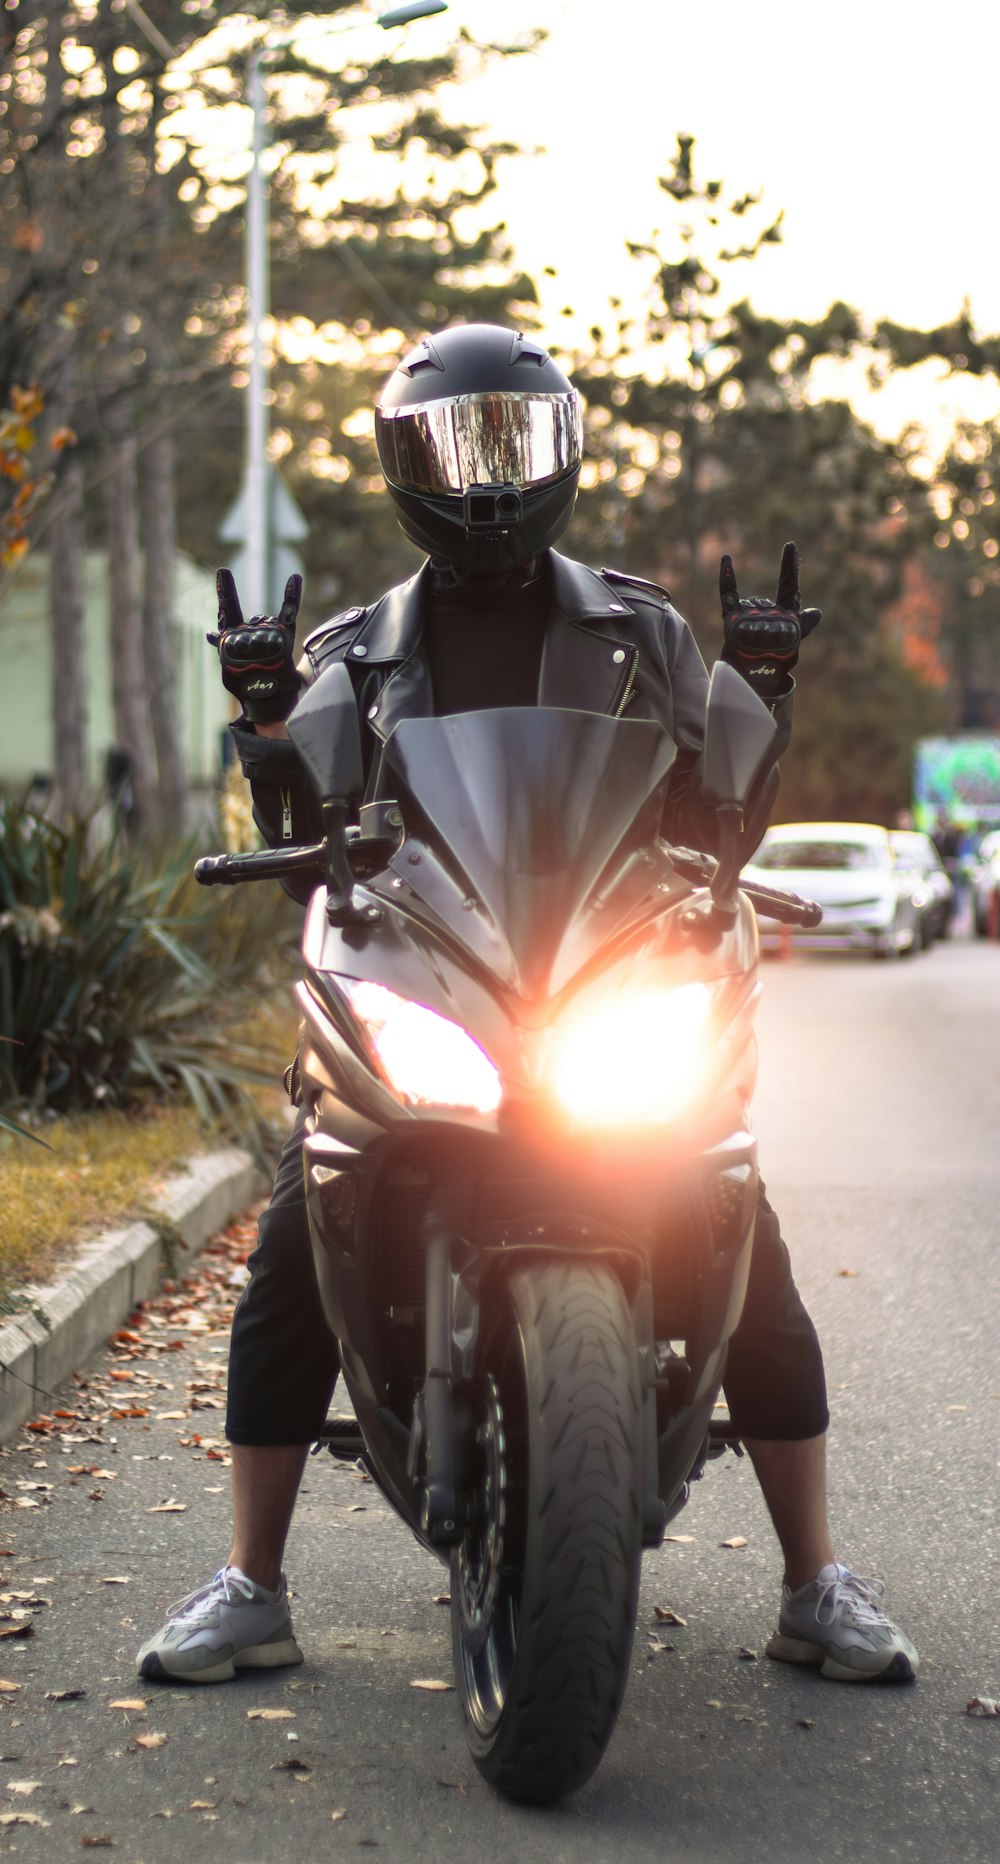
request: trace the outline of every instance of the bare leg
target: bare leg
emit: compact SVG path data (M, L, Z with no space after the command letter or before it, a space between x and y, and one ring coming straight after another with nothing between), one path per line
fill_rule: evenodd
M253 1446L232 1444L233 1541L228 1563L236 1566L249 1578L270 1591L279 1586L285 1544L307 1456L309 1445Z
M782 1441L745 1439L784 1557L786 1583L793 1592L813 1580L822 1567L836 1560L828 1526L826 1488L826 1434L809 1439Z

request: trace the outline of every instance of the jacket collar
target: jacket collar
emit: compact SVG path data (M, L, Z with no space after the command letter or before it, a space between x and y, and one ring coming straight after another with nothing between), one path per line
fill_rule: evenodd
M635 613L595 572L574 561L549 552L553 594L552 614L546 628L538 693L538 704L615 714L625 704L639 653L626 627L621 637L614 628ZM412 579L388 592L375 606L348 648L348 658L390 670L367 712L368 725L383 744L401 718L433 715L433 702L429 666L421 648L425 599L430 586L430 565L426 562Z
M424 601L431 586L431 566L427 560L412 578L388 591L373 607L366 621L353 639L350 655L377 665L404 661L414 653L423 630ZM608 621L634 613L616 592L609 589L596 572L551 550L548 555L555 610L569 622Z

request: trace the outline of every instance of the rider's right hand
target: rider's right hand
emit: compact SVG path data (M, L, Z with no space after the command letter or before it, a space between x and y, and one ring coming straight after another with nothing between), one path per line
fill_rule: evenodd
M294 574L288 578L280 611L276 617L256 616L244 621L233 574L221 568L216 577L219 630L205 637L218 650L224 686L240 701L246 719L253 723L285 720L292 710L303 684L295 666L295 630L302 589L302 577Z

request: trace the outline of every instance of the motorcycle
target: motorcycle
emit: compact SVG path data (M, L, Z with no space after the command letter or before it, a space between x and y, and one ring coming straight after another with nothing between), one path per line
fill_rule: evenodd
M195 871L206 885L304 873L318 881L305 918L298 1073L306 1120L303 1167L318 1283L356 1420L327 1427L333 1453L361 1460L401 1518L448 1567L455 1681L472 1758L484 1777L514 1801L549 1804L584 1784L611 1738L628 1676L643 1549L658 1547L709 1455L725 1449L726 1429L713 1421L729 1340L743 1307L757 1199L757 1155L747 1116L755 1080L756 930L752 904L795 923L817 923L818 907L762 887L739 890L741 810L776 729L768 711L733 670L719 664L710 682L701 785L721 824L718 859L666 844L658 833L675 746L658 724L556 709L505 709L400 722L386 747L394 800L366 805L349 827L347 798L362 788L356 698L344 667L328 668L300 700L287 728L322 800L324 841L310 848L206 858Z

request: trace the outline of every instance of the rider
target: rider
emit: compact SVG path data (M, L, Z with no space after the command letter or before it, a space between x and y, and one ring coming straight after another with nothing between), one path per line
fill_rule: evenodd
M503 705L554 705L660 721L677 744L663 824L667 839L712 850L716 817L699 792L698 777L708 676L689 629L660 587L615 571L594 572L552 550L573 510L582 456L582 405L569 380L537 342L494 326L464 325L419 343L392 374L376 409L376 436L383 473L402 528L427 558L414 577L367 607L351 607L309 637L298 669L293 648L302 580L290 578L279 616L243 619L231 574L220 570L218 648L224 682L244 708L233 730L261 829L271 845L316 841L322 834L313 794L284 724L304 683L334 661L347 667L354 683L365 743L366 801L384 800L382 748L399 719ZM324 1424L338 1371L337 1348L322 1316L305 1216L301 1110L282 1155L232 1329L227 1424L232 1453L233 1539L228 1559L215 1578L180 1604L138 1654L139 1672L147 1679L206 1682L230 1678L235 1668L299 1662L281 1569L285 1542L308 1450ZM826 1513L825 1448L829 1417L820 1343L792 1279L788 1254L762 1186L745 1308L728 1353L725 1389L732 1419L751 1456L785 1559L778 1625L767 1652L847 1680L910 1678L917 1670L917 1652L878 1607L879 1590L837 1562ZM797 552L787 545L774 600L740 598L730 558L722 558L723 656L770 706L778 726L771 760L755 784L744 816L747 859L764 831L777 787L776 759L788 744L797 649L821 617L799 605Z

